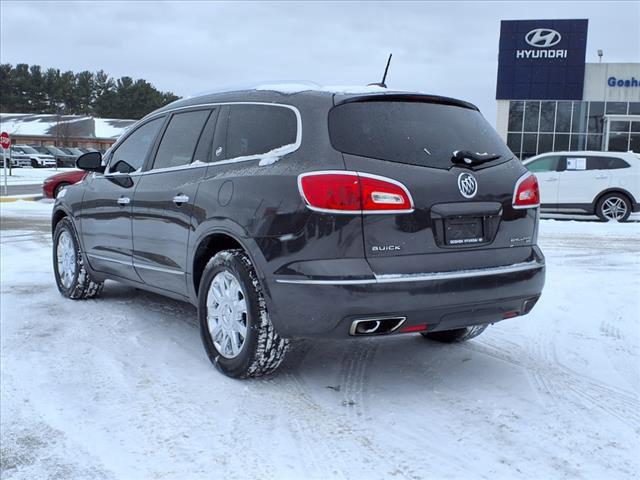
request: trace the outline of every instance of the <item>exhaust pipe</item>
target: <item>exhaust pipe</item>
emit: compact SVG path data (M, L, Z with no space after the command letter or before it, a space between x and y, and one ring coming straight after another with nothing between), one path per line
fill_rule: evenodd
M390 334L398 329L405 321L407 317L376 317L374 318L365 318L354 320L351 325L349 332L351 336L380 335Z

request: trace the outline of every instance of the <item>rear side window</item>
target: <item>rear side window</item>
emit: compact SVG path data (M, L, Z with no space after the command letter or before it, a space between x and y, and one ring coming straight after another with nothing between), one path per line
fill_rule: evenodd
M264 105L233 105L229 110L226 144L226 159L248 156L261 155L286 145L295 144L297 135L297 119L294 111L287 107Z
M588 157L586 167L587 170L603 170L616 169L627 168L630 166L625 161L619 158L613 157Z
M153 165L153 169L174 167L188 164L192 162L193 156L197 143L206 121L211 112L207 110L194 111L176 114L173 115L162 137Z
M141 168L152 144L161 126L164 121L164 117L160 117L149 122L138 128L123 141L114 152L111 158L109 172L131 173Z
M484 165L499 163L513 156L497 133L478 111L459 106L420 102L382 101L365 101L342 104L335 107L329 112L329 128L331 141L334 148L344 153L421 166L446 169L452 167L451 158L454 152L459 150L500 155L501 158Z
M551 156L543 158L539 159L527 164L526 167L529 171L534 172L542 172L559 171L560 156Z

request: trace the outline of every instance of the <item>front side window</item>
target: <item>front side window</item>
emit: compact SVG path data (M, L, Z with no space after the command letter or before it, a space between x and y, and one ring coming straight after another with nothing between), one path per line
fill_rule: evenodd
M145 124L133 131L116 149L111 157L109 168L109 172L131 173L141 168L160 128L164 121L164 117L160 117Z
M549 156L534 161L526 165L527 169L532 172L546 172L557 171L558 169L560 158L559 156Z
M297 133L297 120L295 112L288 107L265 105L232 105L229 111L226 142L227 148L226 159L240 157L262 155L278 148L296 143Z
M211 112L207 110L194 111L176 114L173 115L159 145L153 166L153 169L167 168L186 165L192 162L194 152L199 138L205 123Z

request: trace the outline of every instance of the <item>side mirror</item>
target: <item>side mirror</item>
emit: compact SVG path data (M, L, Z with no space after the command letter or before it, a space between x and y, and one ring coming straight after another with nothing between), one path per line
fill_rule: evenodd
M90 171L102 173L105 171L105 167L102 164L102 156L100 152L91 152L80 155L76 161L77 168L87 171Z

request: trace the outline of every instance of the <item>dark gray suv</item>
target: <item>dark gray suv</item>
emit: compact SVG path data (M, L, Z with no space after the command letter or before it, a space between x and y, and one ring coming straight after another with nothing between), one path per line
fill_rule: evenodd
M103 158L97 151L80 156L77 167L93 172L77 185L70 186L57 198L52 217L54 270L59 291L72 300L97 296L107 278L197 305L203 343L211 361L230 377L250 377L272 372L281 362L292 337L360 337L418 332L426 338L446 342L464 341L481 333L488 324L529 313L540 296L545 276L544 258L537 244L539 193L536 178L515 158L474 105L454 99L406 92L344 93L308 90L295 93L261 89L212 94L181 100L148 115L128 131Z

